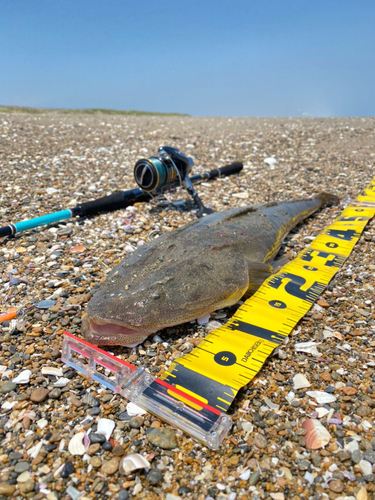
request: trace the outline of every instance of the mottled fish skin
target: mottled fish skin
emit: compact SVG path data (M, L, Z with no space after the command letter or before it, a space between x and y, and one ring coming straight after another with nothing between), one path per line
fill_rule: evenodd
M214 213L154 240L149 244L138 248L111 271L102 287L89 302L82 326L85 339L97 345L133 345L141 342L149 335L161 329L193 320L203 315L234 304L242 297L252 294L272 272L271 264L288 232L304 219L316 211L328 201L332 201L333 196L322 193L315 198L272 203Z

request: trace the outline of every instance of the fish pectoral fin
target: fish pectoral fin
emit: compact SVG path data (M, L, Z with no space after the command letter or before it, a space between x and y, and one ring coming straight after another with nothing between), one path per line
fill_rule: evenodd
M274 260L271 265L272 267L273 273L275 273L279 271L287 264L292 260L292 256L289 254L284 255L284 256L277 260Z
M247 290L245 293L244 298L246 299L255 293L255 292L268 277L275 272L270 264L266 264L262 262L250 262L248 266L249 274L249 285Z

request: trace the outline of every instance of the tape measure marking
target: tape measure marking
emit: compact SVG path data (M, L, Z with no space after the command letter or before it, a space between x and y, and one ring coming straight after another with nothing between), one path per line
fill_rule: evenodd
M189 397L194 399L194 406L222 412L227 411L240 388L249 383L262 367L265 361L276 347L281 344L322 293L332 278L342 266L359 239L367 223L375 214L375 177L364 191L365 195L358 196L355 203L346 208L338 218L315 238L309 247L301 251L297 257L265 281L255 294L240 307L229 322L212 332L190 353L175 361L159 378L170 387L179 387L178 395L169 388L168 393L189 404Z

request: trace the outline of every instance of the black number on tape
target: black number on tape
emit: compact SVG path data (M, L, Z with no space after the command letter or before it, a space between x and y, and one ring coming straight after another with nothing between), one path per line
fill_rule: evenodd
M273 301L269 301L268 304L273 307L279 309L284 309L288 306L283 302L278 300L271 300Z
M304 269L310 271L314 272L319 270L318 269L318 268L310 266L303 266Z
M359 236L359 235L356 230L350 229L346 230L328 229L325 234L326 234L337 239L343 240L346 241L351 241L355 238Z
M235 355L231 352L227 351L222 351L218 353L214 356L214 360L217 364L225 366L230 366L236 363L237 359Z
M283 285L286 292L291 295L296 297L310 302L314 302L324 289L326 285L323 284L316 281L305 291L300 289L306 284L306 279L300 276L290 273L283 273L278 275L271 279L268 283L269 286L276 289Z
M325 259L324 266L329 267L335 267L340 268L343 263L345 259L341 256L335 254L312 249L308 249L300 256L301 260L308 262L312 261L316 258Z

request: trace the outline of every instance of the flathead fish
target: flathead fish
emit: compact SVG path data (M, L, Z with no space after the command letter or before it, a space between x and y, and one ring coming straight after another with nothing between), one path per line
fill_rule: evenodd
M237 208L207 216L154 240L149 244L138 248L114 268L108 275L104 284L88 303L82 326L85 339L97 345L136 345L159 330L193 320L219 309L233 305L240 299L253 293L273 271L272 264L287 233L303 220L328 202L334 201L334 196L323 193L314 198L270 203L254 206Z

